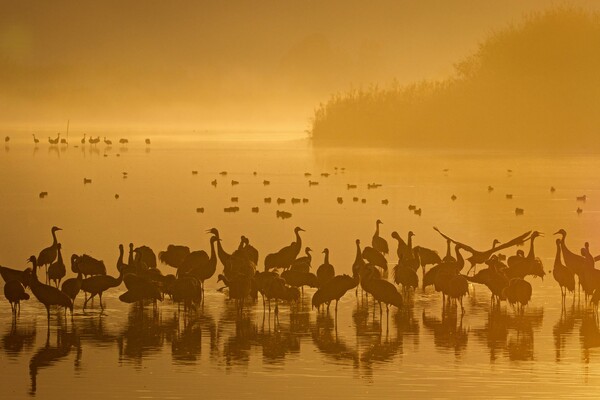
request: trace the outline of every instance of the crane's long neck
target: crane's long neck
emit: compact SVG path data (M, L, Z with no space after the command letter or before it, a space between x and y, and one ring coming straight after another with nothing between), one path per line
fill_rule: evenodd
M300 250L302 244L302 240L300 236L299 230L296 230L295 233L296 240L296 244Z
M117 265L123 265L124 249L121 247L119 247L119 256Z
M358 243L356 243L356 250L355 263L360 262L360 261L362 258L362 253L360 248L360 244Z
M530 259L535 259L534 243L535 237L533 237L531 238L530 249L527 258Z
M329 251L325 251L324 265L325 264L327 264L328 266L329 262Z
M129 249L128 262L129 266L133 266L135 265L133 253L133 247L130 247Z
M52 231L53 243L53 244L51 245L56 246L58 242L57 241L56 233L55 232L57 231L53 230Z
M457 265L459 266L459 270L463 268L464 266L464 259L461 253L460 252L460 248L457 246L455 250L456 251Z
M228 263L228 261L230 257L230 253L229 255L223 248L220 240L217 240L217 246L218 256L220 260L223 264L225 267Z
M554 267L555 268L560 265L561 265L561 243L557 243L557 249L555 258Z
M215 239L211 239L210 243L211 249L211 253L209 263L211 267L215 267L216 269L216 263L217 261L215 247L214 243L219 241Z
M449 240L447 240L447 247L446 258L450 258L451 256L451 241Z
M376 226L375 236L379 236L379 221L378 223L377 221Z
M411 251L412 253L412 235L409 234L408 237L407 245L410 252Z
M64 264L62 255L61 250L61 248L59 248L57 249L58 257L58 263L63 264Z

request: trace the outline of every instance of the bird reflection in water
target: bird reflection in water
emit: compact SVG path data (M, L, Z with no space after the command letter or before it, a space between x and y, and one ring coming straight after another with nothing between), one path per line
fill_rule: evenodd
M351 349L343 340L339 338L337 332L333 317L329 314L325 313L318 313L316 317L316 322L312 329L312 339L314 344L321 353L336 361L351 360L354 366L358 368L359 362L359 357L358 353L355 349Z
M35 325L24 325L22 324L18 325L16 319L13 319L10 329L2 336L2 348L9 358L18 358L24 349L28 349L32 348L35 342L36 332Z
M600 347L600 330L597 315L593 312L583 312L582 317L580 331L580 337L582 349L582 361L587 365L590 361L591 349Z
M176 330L171 338L172 356L174 362L185 364L192 364L197 362L201 355L202 345L203 329L208 333L210 340L211 353L218 351L217 346L217 330L216 325L212 317L208 314L201 312L192 311L183 315L179 314L176 318Z
M135 303L130 310L126 326L117 339L119 351L119 361L131 361L135 366L140 367L143 359L159 352L164 344L165 340L166 332L173 331L176 329L173 319L163 320L161 311L154 308L150 308L146 309Z
M486 344L490 352L490 362L497 361L499 352L505 352L508 357L511 361L526 361L534 359L534 329L540 328L543 320L543 308L528 307L522 314L517 314L507 311L507 308L492 307L488 312L488 319L484 328L474 330L475 336Z
M35 395L37 388L37 380L38 374L41 369L47 368L52 366L62 359L66 358L70 353L74 346L78 349L75 363L78 364L82 353L79 337L75 331L67 331L64 326L58 328L56 335L56 345L52 346L50 342L50 329L48 332L45 345L36 351L30 360L29 366L31 385L30 394Z
M463 327L463 316L462 312L458 318L457 307L447 307L443 310L441 319L428 315L424 309L422 315L423 326L433 333L434 344L437 348L454 350L455 356L460 357L467 347L469 330Z
M562 360L566 345L567 338L572 335L575 326L576 314L574 305L568 310L565 309L563 300L563 306L561 312L560 318L554 326L553 329L553 333L555 349L555 359L558 363Z

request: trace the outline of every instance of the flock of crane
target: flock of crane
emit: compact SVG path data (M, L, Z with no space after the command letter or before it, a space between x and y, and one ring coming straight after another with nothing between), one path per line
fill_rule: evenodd
M312 306L320 310L335 301L335 315L339 300L348 292L362 290L364 296L371 296L379 306L381 319L384 304L389 317L389 305L402 309L420 282L423 290L430 286L442 293L443 305L460 305L464 314L463 297L468 294L470 283L485 285L491 291L491 304L496 307L506 300L521 312L531 299L532 287L526 277L543 277L545 273L541 260L535 255L534 240L543 234L537 231L529 231L504 243L494 240L491 249L480 251L454 239L433 227L447 242L446 254L442 257L435 251L421 246L413 246L413 232L409 232L406 241L395 231L390 236L397 241L397 264L393 267L392 282L388 280L388 257L390 252L388 243L380 234L381 221L377 220L371 246L362 247L359 239L355 241L356 253L351 275L336 275L334 266L329 263L329 249L323 249L324 260L315 273L311 272L313 263L310 246L303 249L300 226L294 229L295 239L291 244L264 257L264 268L259 270L259 253L246 236L242 236L238 248L230 254L223 248L218 229L210 228L210 255L203 250L191 251L188 246L172 245L158 253L158 261L176 269L174 274L163 274L157 267L157 257L150 247L129 245L128 261L124 261L124 246L119 244L118 277L109 276L103 262L85 254L71 256L71 271L77 276L62 281L67 272L57 235L61 228L51 227L52 244L27 260L32 266L23 270L0 266L0 274L5 282L4 292L15 316L20 309L20 302L31 298L26 289L45 307L50 325L50 306L59 306L72 311L78 294L84 292L83 310L97 295L102 309L102 293L124 284L127 290L118 298L125 303L156 304L167 296L173 301L187 308L204 301L204 283L215 275L219 261L223 268L217 279L227 287L229 299L234 300L241 316L247 301L255 301L262 295L263 311L271 310L271 301L275 302L274 314L277 319L279 302L296 302L303 294L305 286L316 289L312 297ZM586 297L596 308L600 299L600 271L593 266L600 256L592 257L587 242L578 255L566 246L566 230L556 231L556 255L552 273L560 287L563 306L568 292L576 293L575 276ZM507 257L499 252L528 242L529 254L519 249L514 256ZM40 281L39 270L46 267L45 283ZM488 266L475 273L475 267L481 264ZM471 253L466 259L462 252Z
M68 145L69 143L68 139L63 137L63 138L60 137L61 133L59 132L55 138L48 137L48 142L51 146L55 146L59 144L64 145ZM86 138L87 134L84 134L83 138L80 141L81 145L85 145L87 141L87 143L94 146L101 142L101 140L99 136L94 137L92 136ZM102 140L106 146L112 146L112 141L104 136ZM127 138L120 138L118 142L122 145L126 145L130 142ZM32 134L33 138L33 142L36 146L40 143L40 139L35 136L37 135ZM145 145L150 145L152 141L148 138L145 138ZM6 145L10 141L10 137L6 135L5 140Z

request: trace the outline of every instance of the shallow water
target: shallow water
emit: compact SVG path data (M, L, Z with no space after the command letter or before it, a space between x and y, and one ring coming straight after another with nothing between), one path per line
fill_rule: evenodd
M586 156L544 156L353 149L313 149L309 141L289 136L271 142L206 139L189 142L164 137L146 146L140 138L131 138L128 147L36 146L16 136L0 155L0 218L0 264L25 269L25 259L51 243L50 228L54 224L64 229L57 234L65 255L86 253L105 260L109 274L115 275L118 243L146 244L158 252L172 243L208 250L207 228L218 227L227 251L235 249L243 233L260 252L260 258L292 242L294 226L304 227L303 243L314 249L313 269L322 262L321 250L328 246L337 273L350 273L356 238L369 245L378 218L382 220L381 233L395 250L391 232L396 230L404 237L412 229L415 243L445 252L445 242L431 227L436 226L449 235L476 248L487 249L494 238L504 241L534 228L546 234L536 241L536 253L550 272L555 250L553 233L562 227L568 231L567 245L575 251L589 240L593 254L599 253L600 160ZM213 277L207 284L205 305L185 314L167 299L155 310L126 305L117 300L124 287L105 293L103 314L97 304L83 313L79 296L73 322L55 310L48 330L44 309L35 299L23 303L21 313L13 324L8 302L0 303L0 362L2 398L56 398L72 393L89 398L195 398L202 396L229 398L331 397L344 398L407 396L411 398L508 397L597 397L599 384L600 332L593 312L570 296L563 312L557 283L550 276L532 281L534 295L523 317L504 304L500 310L490 310L488 289L478 286L471 287L463 318L453 307L443 312L439 293L417 290L405 309L390 311L389 320L359 295L348 293L340 302L336 326L333 312L321 315L309 307L312 290L306 290L301 305L281 306L279 322L263 310L261 301L250 306L241 320ZM275 216L278 209L290 212L292 217L283 221ZM420 217L407 210L410 203L423 209ZM240 206L238 213L223 213L223 207ZM291 204L291 197L307 198L309 203ZM367 183L382 183L378 189L367 189ZM524 208L524 216L515 216L515 207ZM175 272L171 267L159 266L164 273ZM286 198L286 204L277 205L276 198ZM41 190L49 193L45 199L38 198ZM575 200L586 193L586 203ZM309 187L308 179L320 182Z

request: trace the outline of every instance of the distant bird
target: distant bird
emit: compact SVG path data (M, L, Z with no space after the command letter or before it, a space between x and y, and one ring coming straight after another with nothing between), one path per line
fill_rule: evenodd
M550 191L552 193L554 193L556 190L554 186L551 186Z
M48 247L43 249L39 254L36 261L38 266L40 267L44 266L48 266L56 260L58 253L58 242L56 236L56 232L63 229L53 226L51 230L53 241L52 245Z
M50 145L57 145L59 143L60 139L60 133L58 133L56 138L54 139L48 137L48 141Z
M453 194L451 197L451 200L454 201L457 199L457 196Z
M39 143L39 139L36 138L35 134L32 134L34 143L35 144L37 145Z
M4 288L4 294L7 300L9 301L13 315L17 315L17 311L20 311L20 300L29 300L30 298L29 294L25 292L25 290L21 282L17 280L12 280L5 283Z
M81 142L81 143L83 146L86 142L86 135L84 132L84 135L80 142Z
M150 145L151 144L151 140L148 138L145 139L145 144L148 145Z
M372 247L384 255L386 255L389 253L389 249L388 244L386 240L380 236L379 231L379 225L382 224L382 221L378 219L376 222L376 230L372 238Z
M523 215L524 213L524 209L522 208L517 208L519 207L515 208L515 215L520 216L518 215Z
M58 288L62 279L66 274L66 269L61 252L61 245L59 242L57 245L57 251L58 255L57 260L48 267L48 277L51 282L54 282L54 285Z
M50 305L56 305L71 309L71 317L73 314L73 304L70 298L65 294L56 288L39 282L37 275L37 267L38 269L37 261L35 256L32 256L27 260L32 263L33 270L28 269L27 273L29 276L29 285L34 296L45 306L47 311L48 327L50 323Z
M103 139L104 143L108 146L111 146L112 145L112 141L107 139L106 138L105 136Z
M556 239L556 245L557 249L552 273L554 278L559 285L561 290L561 296L564 304L566 298L567 290L570 292L574 292L575 288L575 275L573 271L561 263L561 239Z
M336 301L335 310L335 316L337 321L337 313L339 300L350 290L354 289L358 284L358 280L346 275L338 275L329 280L325 285L319 288L313 296L312 303L312 307L318 308L323 304L328 304L328 310L330 302L334 300Z
M124 138L120 138L122 139L119 139L119 143L122 145L124 145L128 144L128 139Z
M6 136L5 139L5 143L8 143L10 141L10 137L8 136Z
M324 248L323 253L325 254L324 258L324 262L318 268L316 272L317 280L318 278L319 288L323 287L325 284L335 276L335 270L333 265L329 261L329 248Z

